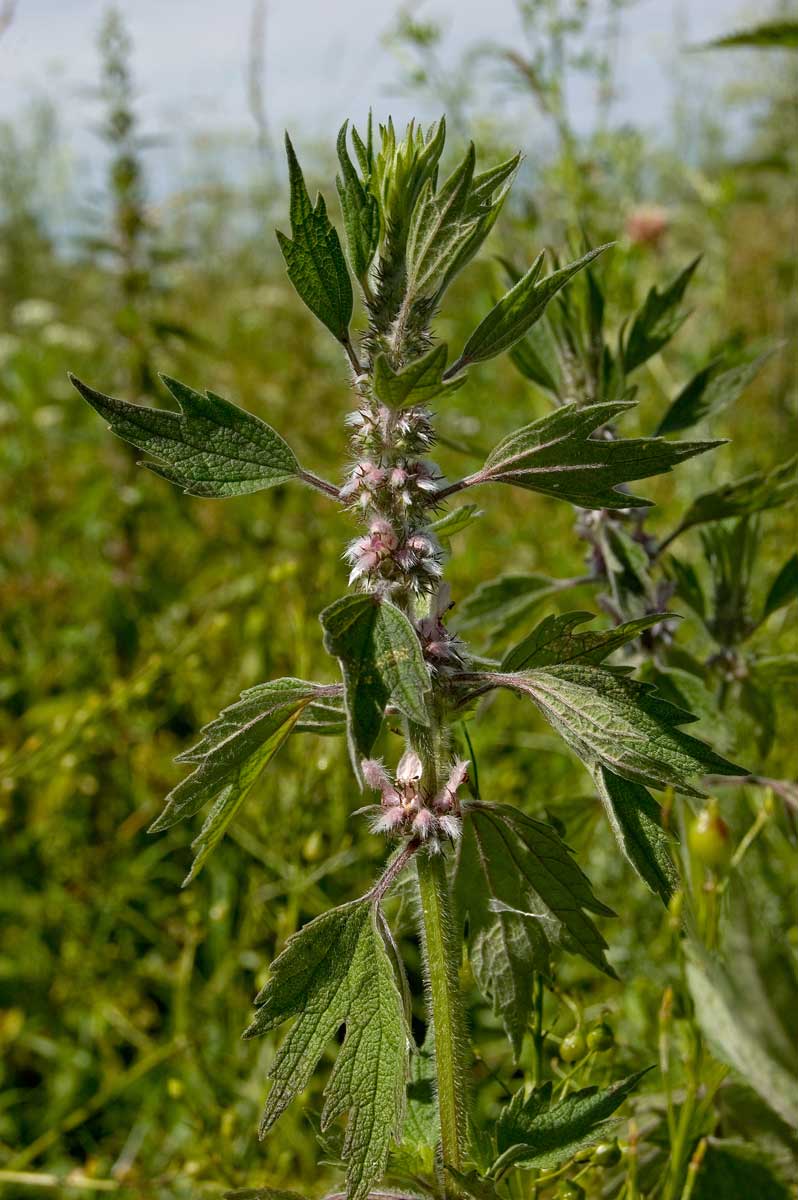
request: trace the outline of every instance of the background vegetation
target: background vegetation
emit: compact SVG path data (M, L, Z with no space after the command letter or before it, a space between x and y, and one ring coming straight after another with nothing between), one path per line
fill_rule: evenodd
M329 677L316 612L342 592L347 522L332 522L323 499L297 488L219 503L190 499L141 471L65 381L68 368L107 392L169 404L158 370L214 390L287 430L301 460L324 475L341 456L347 375L323 329L304 310L285 279L271 228L285 222L286 180L253 150L253 175L149 205L146 141L136 119L133 51L119 16L109 15L98 38L97 111L107 162L107 188L82 221L80 238L49 227L40 214L57 187L58 112L42 102L16 123L0 122L0 1014L0 1191L21 1197L35 1184L66 1194L190 1198L263 1182L320 1193L332 1175L317 1163L316 1088L265 1146L254 1137L274 1041L239 1041L268 963L300 923L364 890L382 851L350 817L359 804L342 744L321 738L285 747L279 775L267 777L198 881L179 890L192 855L182 826L154 839L144 833L179 774L171 760L242 688L276 676ZM606 98L613 87L612 24L597 43L584 36L591 5L549 2L526 9L528 45L473 47L456 88L436 67L441 32L407 15L390 30L403 88L440 99L458 131L476 128L485 154L523 148L526 167L491 249L518 264L527 264L542 246L618 239L604 275L612 325L641 303L648 289L703 254L688 302L693 314L669 348L642 372L642 422L652 428L675 389L711 357L781 346L735 407L710 421L711 436L732 437L733 445L656 482L658 532L668 531L695 489L781 463L795 451L798 394L796 55L784 50L737 51L746 82L722 112L692 112L688 147L678 126L656 143L601 110L590 131L576 131L567 109L568 81L578 74ZM476 746L483 793L561 820L600 896L624 916L603 923L618 984L571 960L557 976L573 1005L613 1022L616 1060L628 1071L663 1060L663 1036L672 1039L676 1088L693 1028L682 987L672 918L618 860L583 771L529 713L519 734L517 706L507 697L493 704ZM789 957L798 947L794 793L752 787L723 791L720 803L735 845L757 819L759 832L736 872L755 896L759 932ZM455 561L455 599L502 570L580 574L583 554L566 507L514 492L492 507ZM507 363L483 368L441 415L444 469L459 472L470 451L491 446L522 415L546 412L544 397ZM795 681L772 688L773 729L762 737L762 714L742 711L733 694L715 744L765 775L788 782L796 776ZM458 343L487 309L501 282L501 267L490 259L471 268L448 299L441 323ZM788 505L763 514L753 591L761 595L795 545L795 510ZM470 989L470 1020L481 1031L480 1104L496 1103L491 1075L506 1051L496 1019ZM798 1178L795 1138L748 1093L745 1138L769 1140L786 1172ZM793 606L754 633L750 652L770 656L798 651ZM686 535L681 555L698 563L701 539ZM729 1077L727 1128L734 1130L736 1077ZM717 650L688 615L707 660ZM730 143L716 133L732 122L741 132ZM512 88L512 119L496 116ZM663 1026L663 995L678 998ZM318 179L329 162L329 151L318 152ZM708 74L722 51L704 51Z

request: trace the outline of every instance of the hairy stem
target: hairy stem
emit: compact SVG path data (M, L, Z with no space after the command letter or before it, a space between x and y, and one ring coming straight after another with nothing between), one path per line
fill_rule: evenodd
M459 964L451 917L451 899L443 855L421 854L416 859L421 911L421 937L427 976L431 1014L435 1038L438 1106L441 1130L441 1156L447 1193L452 1191L452 1180L446 1174L446 1168L461 1170L466 1145L467 1125L466 1085L464 1065L464 1022L459 984Z

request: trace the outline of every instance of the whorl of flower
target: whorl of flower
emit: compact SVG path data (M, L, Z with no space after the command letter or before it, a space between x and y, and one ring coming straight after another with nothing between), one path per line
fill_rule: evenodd
M451 597L451 589L447 583L441 583L431 606L429 614L417 622L417 629L425 657L430 666L437 670L454 669L462 669L468 662L468 656L465 645L457 635L450 632L445 626L443 618L452 606Z
M381 805L367 808L371 815L370 825L373 832L420 839L432 852L440 852L442 839L457 840L461 834L461 821L458 791L467 779L469 764L467 760L454 760L445 784L432 795L422 786L423 766L420 758L414 750L406 750L400 760L393 779L380 760L364 760L361 765L364 780L367 786L381 793Z
M397 531L385 517L377 516L371 520L367 535L356 538L348 547L344 555L351 565L350 583L361 580L371 588L381 585L388 587L409 587L419 595L431 591L442 574L442 551L436 540L424 532L412 532L406 535Z

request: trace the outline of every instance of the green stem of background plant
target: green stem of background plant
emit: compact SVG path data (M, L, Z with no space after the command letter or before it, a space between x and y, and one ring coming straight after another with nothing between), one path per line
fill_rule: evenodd
M466 1083L463 1059L465 1041L463 1016L459 982L459 965L451 921L451 898L443 855L419 854L416 859L421 911L421 930L431 1014L435 1037L437 1090L441 1132L441 1153L446 1193L453 1192L452 1181L446 1174L447 1168L461 1170L467 1135Z

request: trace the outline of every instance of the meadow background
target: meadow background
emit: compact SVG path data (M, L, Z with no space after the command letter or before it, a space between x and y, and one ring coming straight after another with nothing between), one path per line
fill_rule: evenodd
M694 47L763 16L760 5L621 0L529 3L325 4L129 4L20 2L0 6L0 1173L0 1193L193 1198L266 1181L319 1193L328 1182L313 1128L320 1084L264 1146L254 1136L275 1041L239 1041L269 961L299 924L362 891L383 851L350 816L360 802L340 743L319 738L289 744L195 884L179 889L192 855L184 825L154 838L144 832L182 771L171 761L241 689L273 677L332 678L316 614L346 586L340 551L351 530L316 494L288 487L222 503L188 498L142 470L66 382L68 369L105 392L169 404L158 371L223 394L283 430L307 467L337 478L345 448L346 370L335 346L289 288L272 230L288 220L280 130L288 123L309 177L334 209L334 137L343 118L449 114L451 155L472 135L485 163L521 147L525 166L489 249L522 264L547 245L565 253L570 239L618 240L605 274L615 324L698 253L703 256L690 296L691 318L642 379L641 412L650 429L676 386L717 352L781 346L738 404L710 424L734 444L653 484L663 533L697 487L778 464L797 450L798 55L788 50L713 50ZM666 914L617 858L582 769L536 719L506 698L494 704L476 734L483 793L560 816L600 896L625 915L604 925L620 984L569 961L561 980L612 1016L629 1069L657 1059L657 1009L672 972ZM456 600L502 570L580 573L583 552L566 507L513 491L462 539L451 572ZM505 361L481 369L440 414L442 467L452 473L520 421L547 411L543 397ZM788 808L774 817L745 862L773 886L767 929L786 946L798 943L793 819ZM745 713L729 709L715 744L780 780L796 777L795 688L773 694L778 721L769 745L758 744ZM441 335L459 343L501 287L501 267L488 256L455 285L440 316ZM795 508L763 515L760 572L769 580L795 546ZM793 606L756 634L760 653L796 651ZM470 1008L490 1068L506 1054L494 1018L473 994ZM753 789L724 794L724 814L737 835L760 802ZM687 537L681 551L697 560L701 543Z

